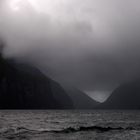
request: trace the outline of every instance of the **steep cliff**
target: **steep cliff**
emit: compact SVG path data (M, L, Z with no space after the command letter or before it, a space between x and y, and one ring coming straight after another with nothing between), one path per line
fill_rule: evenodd
M52 83L54 82L49 78L48 78L35 68L29 66L17 64L12 63L5 60L0 56L0 109L63 109L73 107L72 103L70 99L66 98L66 100L68 99L69 104L66 104L54 97L54 95L59 93L55 93L55 89L52 89ZM53 87L53 88L57 88L55 87ZM61 87L58 88L61 89Z
M114 91L111 95L104 103L100 104L98 108L103 109L140 109L140 81L138 80L136 81L130 82L122 85L116 89Z

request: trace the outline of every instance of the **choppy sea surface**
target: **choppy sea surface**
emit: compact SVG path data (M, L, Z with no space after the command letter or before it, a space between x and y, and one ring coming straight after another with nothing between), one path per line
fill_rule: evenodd
M60 110L30 111L29 110L23 111L10 111L0 111L0 140L140 140L140 111L122 110L123 111L116 110L118 111L112 110L109 111L105 110L81 110L77 111L67 110Z

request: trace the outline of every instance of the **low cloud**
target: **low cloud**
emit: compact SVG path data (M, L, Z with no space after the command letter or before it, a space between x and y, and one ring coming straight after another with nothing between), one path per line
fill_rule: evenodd
M61 82L67 82L85 91L106 91L110 91L118 85L125 81L139 77L140 73L140 62L139 64L140 56L140 43L139 39L140 33L140 22L139 18L140 12L140 2L137 0L132 1L128 0L121 1L111 0L101 1L103 0L89 0L81 2L80 0L57 0L53 1L47 0L33 0L32 1L27 0L17 3L14 8L18 7L17 9L13 9L10 4L15 0L8 0L4 1L1 1L0 20L0 36L5 40L7 45L4 51L4 57L13 57L26 62L32 63L41 69L41 70L54 79Z

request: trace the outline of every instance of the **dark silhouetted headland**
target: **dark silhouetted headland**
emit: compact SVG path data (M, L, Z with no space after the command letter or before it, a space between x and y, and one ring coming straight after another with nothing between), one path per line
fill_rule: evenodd
M98 106L99 104L100 103L94 100L83 92L75 88L69 87L64 86L64 88L66 92L71 98L73 102L74 106L74 108L79 109L92 109L96 108L97 104Z
M17 64L10 61L4 60L1 55L0 58L0 109L66 109L73 108L73 104L71 100L63 90L60 85L55 82L41 73L37 68L31 67L27 65ZM61 96L63 98L64 102L60 100ZM60 96L59 98L57 97Z
M105 102L99 105L99 108L102 109L140 109L140 81L138 80L136 81L135 81L124 84L117 88Z

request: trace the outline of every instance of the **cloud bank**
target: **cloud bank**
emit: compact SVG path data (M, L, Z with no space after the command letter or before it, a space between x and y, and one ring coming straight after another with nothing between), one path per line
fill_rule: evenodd
M61 82L67 82L91 94L93 91L93 95L97 91L98 95L99 93L108 94L104 91L110 91L119 84L130 79L139 77L140 73L140 62L139 64L140 56L140 39L139 41L140 33L140 22L139 18L140 12L140 4L139 0L103 0L88 0L84 1L78 0L35 0L3 0L0 4L0 35L6 42L6 47L4 51L4 57L13 57L33 64L40 68L41 70L54 79Z

